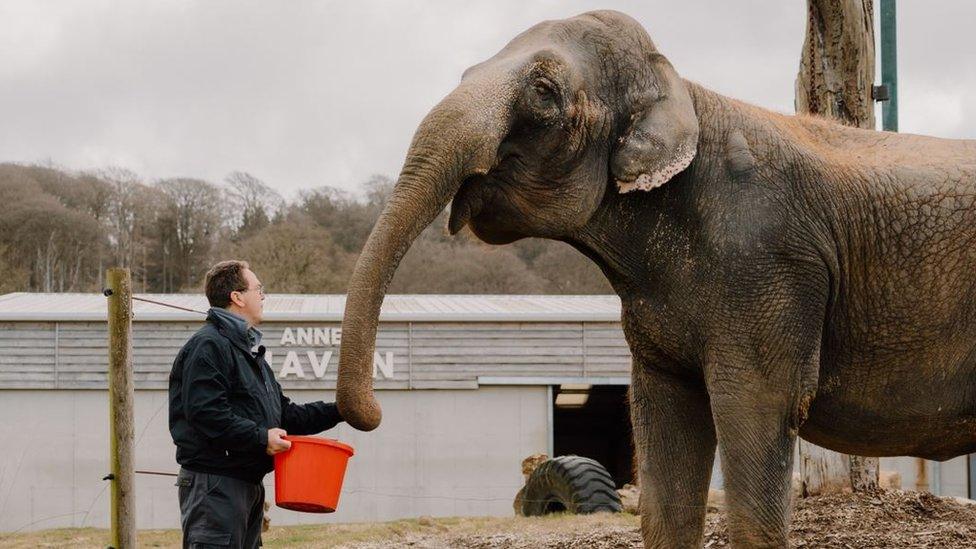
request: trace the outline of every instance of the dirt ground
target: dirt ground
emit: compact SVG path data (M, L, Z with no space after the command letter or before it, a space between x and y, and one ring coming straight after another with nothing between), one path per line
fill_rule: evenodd
M883 491L872 494L848 494L802 499L795 505L789 541L793 547L856 549L881 548L976 548L976 505L966 505L953 500L915 492ZM642 547L637 517L632 517L632 523L598 516L577 517L567 524L538 522L510 523L513 528L493 533L456 533L449 531L436 534L410 534L392 544L388 542L348 545L357 549L377 549L381 547L481 549L485 548L618 549ZM708 514L704 540L704 548L725 547L729 545L724 513L713 512Z
M521 517L499 518L424 518L383 523L282 527L273 527L264 537L266 547L338 547L350 549L408 548L415 549L547 548L552 549L621 549L641 547L638 517L628 514L600 515L585 516L560 515L534 518ZM798 500L794 511L790 539L794 547L831 548L976 548L976 506L917 492L885 491L872 494L846 494ZM0 534L0 546L13 548L56 547L104 547L107 543L107 531L94 529L65 529L12 535ZM708 517L704 541L704 548L728 547L725 515L713 511ZM179 532L169 531L139 531L139 547L179 547Z
M848 494L799 499L794 508L789 541L793 547L828 548L959 548L976 547L976 505L960 503L952 498L941 498L925 493L891 490L868 494ZM709 515L704 546L708 548L727 546L728 540L724 516Z

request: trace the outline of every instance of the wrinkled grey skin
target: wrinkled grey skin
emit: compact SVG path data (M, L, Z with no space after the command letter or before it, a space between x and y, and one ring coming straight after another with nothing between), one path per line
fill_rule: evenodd
M642 528L646 547L700 547L707 489L716 445L723 459L733 542L742 547L786 546L792 451L797 435L837 451L873 456L910 455L942 460L976 450L976 142L850 129L820 119L775 114L719 95L680 78L637 22L617 12L592 12L567 20L540 23L517 37L496 56L466 71L458 88L436 106L419 126L392 198L369 238L351 281L343 328L338 395L340 410L355 428L377 427L381 413L373 397L370 374L378 310L396 265L414 238L452 198L451 232L468 224L480 239L498 245L533 235L566 241L600 265L623 302L622 324L633 355L631 409L642 494Z

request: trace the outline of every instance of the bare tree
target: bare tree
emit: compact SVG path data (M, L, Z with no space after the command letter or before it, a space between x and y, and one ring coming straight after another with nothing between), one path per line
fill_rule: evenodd
M392 191L393 181L387 177L375 174L364 184L365 202L356 199L347 192L327 186L301 192L297 208L332 234L335 242L349 252L358 252L364 244L374 223L378 218L387 198Z
M7 255L18 258L20 265L28 269L27 290L49 292L79 291L92 289L98 280L98 259L103 248L105 234L99 222L85 213L67 208L51 195L41 194L13 204L8 204L0 226L0 234L8 251Z
M259 272L265 287L275 292L298 293L343 293L355 261L355 254L350 253L335 244L329 232L305 216L296 214L271 225L265 229L231 247L233 257L247 260L255 271Z
M99 279L98 263L105 250L106 235L96 216L100 214L101 193L98 185L86 179L52 169L29 166L2 165L0 169L0 200L4 205L4 215L0 217L0 246L4 248L3 258L7 264L3 270L15 279L5 281L4 287L33 291L78 291L94 289Z
M21 262L17 260L17 252L8 244L0 242L0 294L24 290L28 288L30 272Z
M95 176L107 183L112 190L105 222L109 230L110 262L112 266L128 267L131 271L133 287L140 291L147 291L147 262L151 238L149 230L156 216L155 208L161 203L154 195L155 191L147 185L143 183L139 176L130 170L118 167L109 167L94 172Z
M82 173L78 175L74 175L65 170L41 166L33 165L25 168L26 174L38 183L43 191L57 198L67 208L86 213L99 221L103 220L108 211L111 198L112 190L108 184L92 174Z
M227 186L228 206L228 218L232 224L232 229L241 237L246 237L268 226L271 220L284 206L283 198L261 180L246 172L235 171L226 176L225 182Z
M872 93L875 71L875 48L873 14L873 0L808 0L807 30L796 83L796 112L821 115L851 126L874 129L875 125L874 107ZM843 455L816 446L800 439L799 443L801 476L804 494L811 495L850 488L858 492L877 488L879 472L878 459Z
M163 203L156 221L157 240L156 258L161 264L163 284L163 291L176 291L192 288L199 282L207 266L223 220L223 210L220 189L211 183L198 179L178 178L159 181L155 186L162 193Z

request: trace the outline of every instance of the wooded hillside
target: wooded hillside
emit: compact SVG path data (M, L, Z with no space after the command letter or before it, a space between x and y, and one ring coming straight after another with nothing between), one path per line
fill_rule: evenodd
M0 220L0 294L17 291L63 292L96 291L102 287L105 269L114 265L131 268L135 292L193 292L201 289L205 272L214 261L232 258L247 260L271 293L343 293L352 267L394 183L388 177L374 176L364 183L361 197L328 186L304 190L293 201L285 200L266 183L247 173L233 171L220 184L195 178L172 178L149 182L129 170L113 168L79 174L48 166L0 164L0 202L5 208ZM419 237L403 260L390 288L390 293L423 293L578 294L613 293L597 266L564 243L531 239L496 248L477 241L467 230L453 238L445 232L445 213Z

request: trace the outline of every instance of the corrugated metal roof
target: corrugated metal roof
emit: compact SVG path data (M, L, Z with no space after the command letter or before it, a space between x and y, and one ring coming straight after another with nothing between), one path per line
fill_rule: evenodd
M620 302L618 296L480 295L386 295L379 320L390 322L415 321L493 321L497 322L610 321L620 321ZM13 293L0 296L0 321L106 321L106 297L97 293ZM345 295L269 294L265 300L264 321L341 321L345 305ZM135 300L134 305L134 321L183 321L201 319L200 314ZM205 296L194 294L137 294L138 297L205 312L208 306Z

